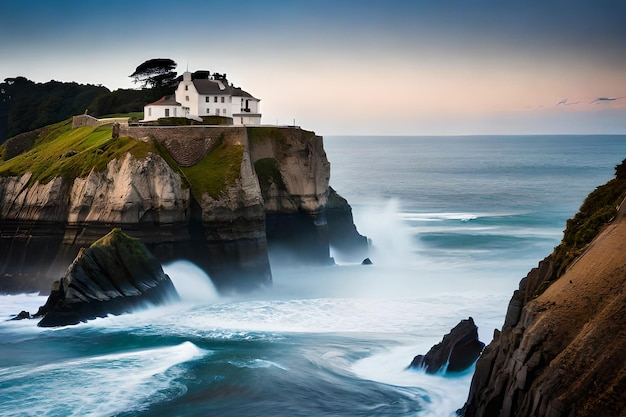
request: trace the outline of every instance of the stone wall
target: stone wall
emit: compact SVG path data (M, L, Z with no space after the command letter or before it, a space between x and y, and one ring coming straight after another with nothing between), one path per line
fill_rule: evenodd
M224 140L232 144L245 144L247 136L245 128L228 126L177 126L173 127L139 126L127 126L121 125L120 135L146 141L152 139L163 145L178 164L184 167L193 166L201 160Z
M97 126L100 124L98 119L89 115L85 114L74 116L73 115L72 122L72 128L74 129L79 127L90 126Z
M108 118L99 119L92 116L85 114L73 116L72 121L72 128L75 129L80 127L89 126L94 126L107 125L117 123L122 124L128 124L128 117Z

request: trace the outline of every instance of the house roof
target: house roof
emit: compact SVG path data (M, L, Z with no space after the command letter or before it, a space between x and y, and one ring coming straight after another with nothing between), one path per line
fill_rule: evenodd
M152 103L147 104L147 106L180 106L180 103L176 102L175 95L168 95L164 96L158 100Z
M230 86L226 83L221 82L221 81L205 79L194 79L193 83L196 89L200 95L228 95L240 97L245 97L254 98L253 96L240 88Z

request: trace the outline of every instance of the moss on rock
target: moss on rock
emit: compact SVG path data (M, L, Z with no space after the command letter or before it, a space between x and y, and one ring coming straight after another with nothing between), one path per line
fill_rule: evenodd
M214 199L218 198L226 189L229 186L233 185L240 176L244 149L242 145L229 145L222 143L194 166L180 168L189 183L193 196L197 201L201 201L203 193L206 193Z
M256 161L254 164L255 171L259 180L260 187L264 193L270 188L272 184L275 184L280 190L287 191L287 188L284 182L284 180L279 168L277 159L272 158L264 158Z

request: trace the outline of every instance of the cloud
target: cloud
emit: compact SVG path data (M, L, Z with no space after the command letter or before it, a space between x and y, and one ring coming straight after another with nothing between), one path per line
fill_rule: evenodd
M598 97L590 102L590 103L609 102L615 101L618 100L625 98L623 97Z

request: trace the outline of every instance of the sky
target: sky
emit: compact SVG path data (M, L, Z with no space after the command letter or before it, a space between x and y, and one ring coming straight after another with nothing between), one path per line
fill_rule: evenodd
M0 16L0 79L22 76L37 82L53 80L105 85L108 89L136 88L129 76L141 62L154 58L169 58L178 63L177 72L203 70L228 74L228 80L261 100L262 124L296 124L322 135L466 135L495 134L626 134L626 0L297 0L181 1L3 0Z

